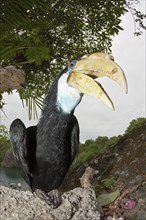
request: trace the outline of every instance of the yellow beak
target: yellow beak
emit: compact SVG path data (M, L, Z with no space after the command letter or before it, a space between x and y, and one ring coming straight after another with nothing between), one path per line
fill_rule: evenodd
M82 93L87 94L94 97L103 102L111 108L114 109L114 106L111 100L105 91L99 83L94 80L96 78L102 77L106 76L118 83L127 94L128 89L127 82L123 71L120 66L116 63L115 64L114 59L110 54L102 53L91 53L93 54L89 54L82 56L76 64L72 72L69 76L67 81L69 85L77 89Z

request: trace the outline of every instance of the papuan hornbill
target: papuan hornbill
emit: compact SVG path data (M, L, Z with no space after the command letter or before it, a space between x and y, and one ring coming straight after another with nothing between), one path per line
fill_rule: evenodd
M112 101L99 83L93 79L106 76L115 81L127 92L127 83L123 71L118 64L115 63L113 58L110 54L100 53L94 53L85 55L70 62L70 63L58 76L52 85L44 101L44 104L41 116L37 125L26 128L22 121L19 118L13 121L10 127L10 138L13 150L14 156L21 170L25 180L29 185L34 193L34 190L38 195L54 207L57 207L59 203L58 189L62 183L67 172L70 166L74 160L78 151L79 139L79 127L77 119L74 115L74 111L76 107L80 102L84 93L95 97L110 107L114 108Z

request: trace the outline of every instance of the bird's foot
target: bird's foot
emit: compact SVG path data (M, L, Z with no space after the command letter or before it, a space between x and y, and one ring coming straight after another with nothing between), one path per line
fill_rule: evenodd
M38 190L35 190L35 194L41 199L43 200L54 209L58 207L61 203L61 196L58 189L53 190L48 193L47 193L40 189L36 189Z

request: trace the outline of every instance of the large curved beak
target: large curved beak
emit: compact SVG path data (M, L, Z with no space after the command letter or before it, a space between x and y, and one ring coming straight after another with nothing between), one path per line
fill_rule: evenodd
M69 85L77 89L82 93L87 94L94 97L103 102L111 108L114 109L114 106L111 100L108 95L100 84L96 81L93 79L106 76L113 80L121 86L123 90L124 90L126 94L128 90L127 82L123 71L120 66L116 63L115 64L114 59L110 54L102 53L91 53L93 54L89 54L82 56L76 64L72 72L69 76L67 81Z

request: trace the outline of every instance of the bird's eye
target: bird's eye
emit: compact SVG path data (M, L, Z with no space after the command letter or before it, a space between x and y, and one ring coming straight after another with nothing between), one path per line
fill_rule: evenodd
M74 67L75 64L72 62L68 65L71 67Z

